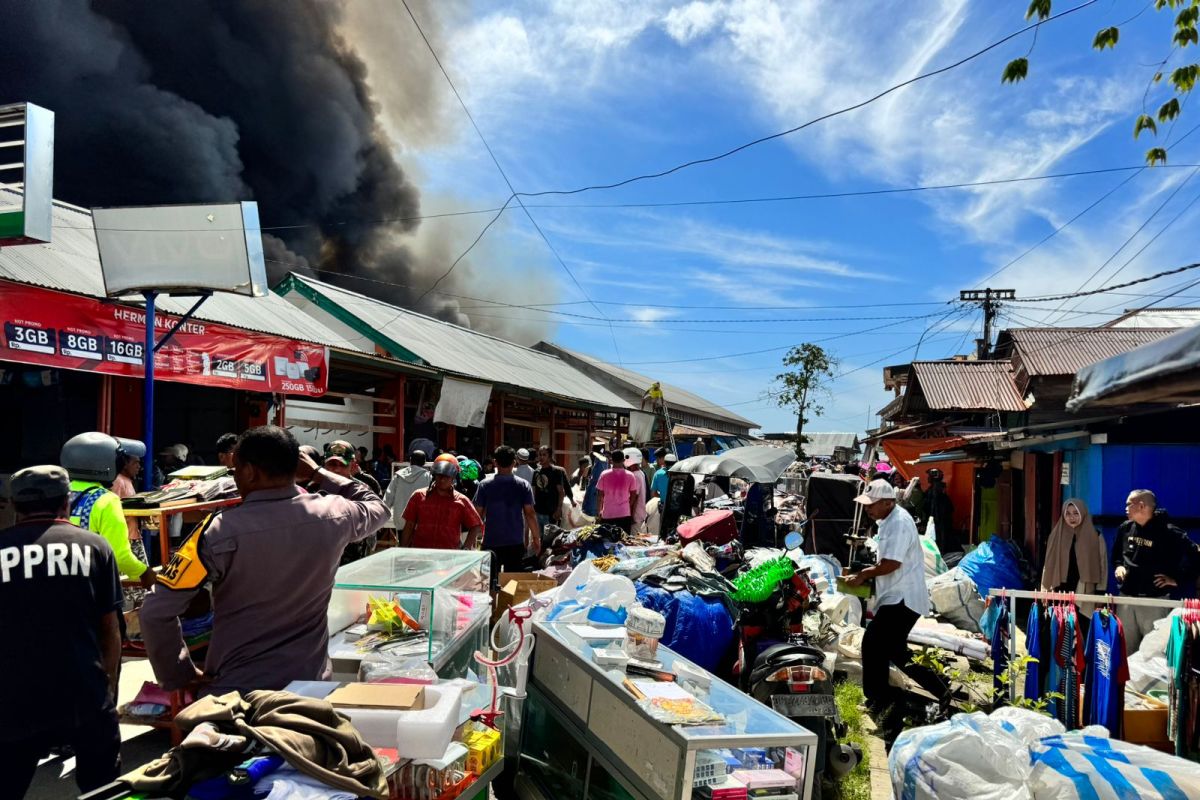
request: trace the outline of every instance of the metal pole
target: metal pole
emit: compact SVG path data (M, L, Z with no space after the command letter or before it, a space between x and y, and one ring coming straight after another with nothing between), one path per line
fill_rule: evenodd
M147 290L144 294L145 302L144 383L143 409L144 417L143 439L146 449L146 458L143 468L143 491L149 491L153 489L154 449L153 437L154 429L154 375L155 345L155 303L158 292ZM168 533L164 530L160 530L159 535L164 536Z

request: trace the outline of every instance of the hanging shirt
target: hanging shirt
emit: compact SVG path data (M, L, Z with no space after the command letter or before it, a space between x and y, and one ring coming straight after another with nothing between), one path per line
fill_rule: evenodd
M1176 755L1182 756L1185 751L1181 734L1181 718L1185 703L1184 688L1186 684L1184 667L1186 647L1188 643L1187 624L1182 616L1176 615L1172 619L1166 651L1166 659L1172 675L1172 683L1169 695L1168 728L1169 738L1176 743Z
M1042 695L1042 679L1045 675L1044 654L1042 647L1042 641L1041 630L1045 623L1042 618L1041 607L1039 603L1032 603L1027 622L1027 648L1028 654L1033 660L1027 666L1025 681L1024 694L1025 700L1034 701L1039 700Z
M1006 687L1002 677L1007 670L1009 663L1009 617L1008 606L1002 601L998 601L999 611L991 638L991 656L993 661L994 679L994 691L999 692Z
M1083 724L1088 725L1101 725L1107 728L1114 739L1120 736L1124 705L1124 687L1129 678L1127 656L1121 623L1114 614L1097 610L1092 616L1086 654L1085 701L1083 712Z
M1044 676L1043 685L1049 689L1052 694L1057 694L1062 669L1057 654L1060 641L1060 634L1063 624L1062 606L1052 606L1048 611L1050 636L1047 643L1048 647L1044 649L1046 670ZM1061 701L1056 697L1049 697L1047 707L1047 714L1058 719L1058 708Z

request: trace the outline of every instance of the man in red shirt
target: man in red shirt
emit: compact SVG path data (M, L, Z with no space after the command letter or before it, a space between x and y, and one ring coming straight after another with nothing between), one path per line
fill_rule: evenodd
M430 468L434 481L430 488L417 490L408 501L402 516L406 522L401 537L401 546L436 549L462 549L462 531L467 530L468 541L477 543L482 531L483 523L471 499L453 489L461 467L453 455L444 454L437 457Z

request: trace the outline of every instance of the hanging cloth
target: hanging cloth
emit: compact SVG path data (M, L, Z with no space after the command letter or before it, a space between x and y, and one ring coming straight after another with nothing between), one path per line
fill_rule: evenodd
M993 603L999 610L995 619L995 623L991 636L991 655L993 662L993 685L998 697L1002 696L1006 684L1002 677L1007 671L1009 663L1009 616L1008 607L1003 599L993 599Z
M1101 725L1107 728L1113 738L1121 737L1124 706L1124 689L1129 677L1128 662L1122 625L1116 615L1104 610L1097 610L1092 616L1085 656L1086 664L1083 721L1084 725Z
M1036 602L1031 605L1027 621L1027 652L1032 660L1028 664L1025 677L1024 696L1026 700L1036 701L1041 699L1043 692L1043 680L1046 674L1045 657L1042 634L1047 623L1043 617L1041 603Z

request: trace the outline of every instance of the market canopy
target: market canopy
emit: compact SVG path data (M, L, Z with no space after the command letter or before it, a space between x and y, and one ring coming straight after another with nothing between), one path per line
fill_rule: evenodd
M1200 396L1200 326L1193 326L1125 352L1092 364L1079 371L1075 379L1072 393L1066 404L1067 411L1076 411L1087 407L1125 405L1136 403L1166 403L1195 402Z
M693 456L678 462L668 471L680 473L734 477L757 483L775 483L780 477L797 459L792 449L761 445L733 448L720 454Z

